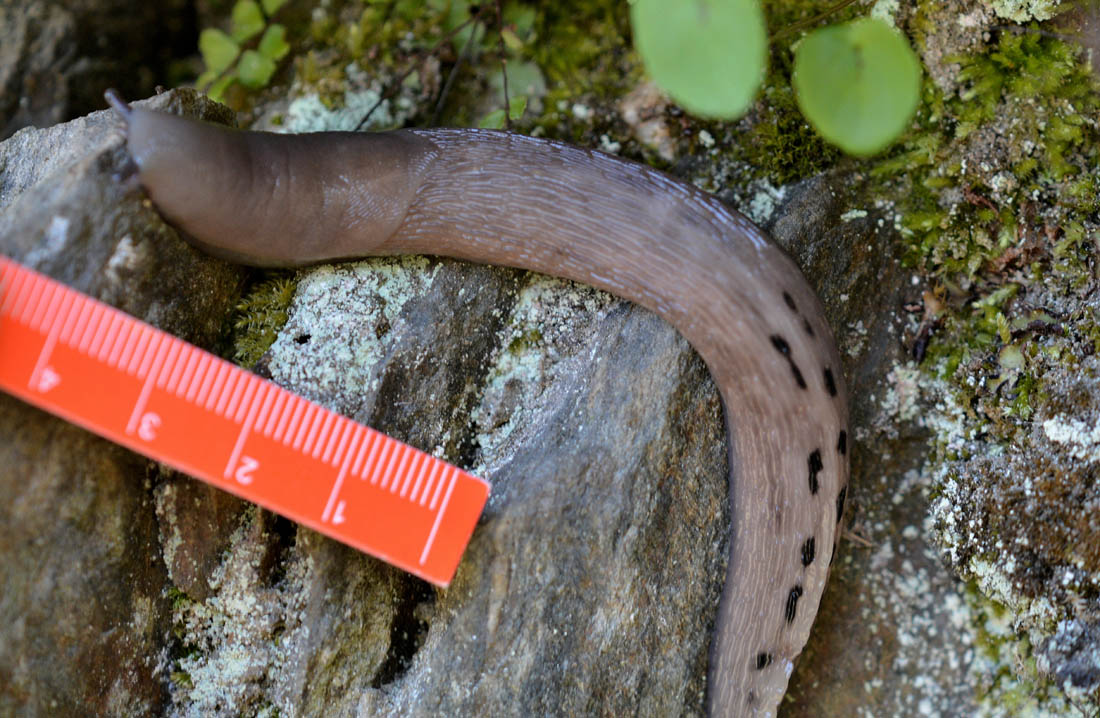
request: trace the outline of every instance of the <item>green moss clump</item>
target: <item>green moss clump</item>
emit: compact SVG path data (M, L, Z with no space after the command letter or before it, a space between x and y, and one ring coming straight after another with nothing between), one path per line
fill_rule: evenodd
M254 366L275 340L279 331L288 319L287 311L295 294L296 284L292 272L272 272L268 278L253 286L236 306L236 313L233 357L236 362L247 368Z

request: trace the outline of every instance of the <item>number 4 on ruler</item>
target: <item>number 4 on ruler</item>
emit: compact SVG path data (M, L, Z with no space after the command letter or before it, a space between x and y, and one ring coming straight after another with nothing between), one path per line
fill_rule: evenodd
M263 506L440 585L448 585L489 494L488 484L442 461L327 410L155 328L0 256L0 389L111 440Z

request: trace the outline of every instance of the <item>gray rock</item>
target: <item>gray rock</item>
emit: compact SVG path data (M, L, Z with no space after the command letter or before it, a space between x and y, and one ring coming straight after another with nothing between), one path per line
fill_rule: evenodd
M0 140L27 126L45 127L102 107L101 94L106 87L115 86L131 97L149 95L157 82L162 82L175 51L179 54L194 53L195 10L187 0L158 0L136 3L125 0L6 0L0 4Z
M699 358L673 329L642 309L584 287L523 272L408 257L317 268L302 274L289 322L259 368L282 385L491 479L494 493L451 587L442 592L315 533L142 460L10 399L0 399L0 422L13 438L0 449L0 483L11 497L0 533L0 577L19 589L0 598L0 710L30 714L260 715L518 714L697 715L702 712L707 650L724 569L728 523L724 428L718 396ZM108 114L99 114L49 130L21 133L0 146L0 250L200 345L214 346L239 287L242 271L203 256L180 241L126 180L121 141ZM815 179L790 191L770 225L780 242L795 252L827 302L849 361L855 436L877 440L875 451L853 446L856 500L868 506L887 505L894 487L861 483L862 476L896 475L919 456L920 435L881 440L869 431L887 368L901 353L893 317L907 290L907 278L890 252L893 236L872 218L844 223L848 177ZM882 655L882 635L865 630L867 609L903 616L912 606L879 603L913 568L907 561L853 552L842 542L834 581L807 654L794 678L792 715L850 714L867 699L863 679L891 672L935 643L961 653L963 639L946 635L954 584L934 561L920 561L932 587L923 610L942 635L918 634L914 644L896 645L869 670L863 656ZM171 93L153 101L207 117L216 111L188 93ZM897 509L899 527L925 507L916 488ZM909 706L904 680L877 697L878 705ZM80 520L57 521L57 506L68 506Z
M0 715L138 715L159 712L168 697L163 669L170 645L169 585L151 487L159 481L155 465L7 396L0 396L0 421L5 439L0 445L0 493L5 497L0 517ZM211 345L219 334L226 308L239 289L241 271L197 254L164 226L136 192L117 177L123 165L120 135L105 111L67 127L41 131L26 130L0 146L1 186L5 188L0 225L0 252L194 342ZM186 107L195 114L211 110L210 104L188 96L156 98L151 105Z

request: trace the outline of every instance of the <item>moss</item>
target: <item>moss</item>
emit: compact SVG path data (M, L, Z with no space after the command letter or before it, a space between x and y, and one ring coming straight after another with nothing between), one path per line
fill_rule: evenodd
M233 358L244 367L252 367L271 346L288 317L287 312L295 293L296 283L291 272L271 272L264 280L253 286L236 307L234 346Z
M979 629L995 625L979 646L985 673L979 688L991 715L1015 715L1042 708L1054 715L1073 714L1064 696L1037 668L1032 646L1053 631L1052 617L1069 617L1081 601L1092 600L1098 587L1079 577L1100 568L1100 536L1087 508L1096 498L1088 469L1045 441L1034 423L1044 417L1091 415L1092 355L1099 345L1095 309L1082 301L1093 289L1090 236L1096 232L1098 143L1096 83L1080 50L1034 27L1019 30L991 29L988 45L946 60L959 66L952 86L926 79L920 108L910 132L894 150L869 165L872 196L893 198L905 241L905 262L924 277L937 308L935 330L921 366L943 384L936 402L957 408L933 441L934 457L926 471L942 478L933 489L938 530L960 575L987 577L971 591ZM911 32L929 38L941 9L922 1L908 20ZM1008 606L994 606L981 592L1003 596ZM1038 601L1049 602L1043 618L1032 610Z

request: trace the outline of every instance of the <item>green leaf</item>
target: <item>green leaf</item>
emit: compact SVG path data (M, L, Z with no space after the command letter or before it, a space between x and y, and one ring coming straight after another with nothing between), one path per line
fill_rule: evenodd
M484 129L503 129L505 125L504 113L503 109L497 109L487 114L479 124L479 128ZM509 113L510 119L514 121L522 117L527 105L527 96L517 96L511 98L509 102Z
M253 0L240 0L234 5L231 15L231 36L239 43L247 40L262 31L265 25L265 19L258 3Z
M272 17L282 6L286 4L287 0L262 0L262 9L267 17Z
M921 73L920 64L904 37L885 22L874 18L866 18L847 23L823 28L806 37L796 49L792 81L801 111L823 137L853 155L868 156L886 147L905 130L918 104Z
M210 98L216 101L222 101L225 91L236 78L235 74L228 74L215 82L209 89L207 93Z
M290 50L290 46L285 40L286 31L284 26L280 24L271 24L264 33L257 47L258 52L264 56L272 60L278 60L285 56Z
M636 46L652 78L680 104L694 114L722 118L731 118L741 114L748 108L761 81L766 65L766 31L762 12L756 0L636 0L631 9L631 18Z
M231 65L236 58L240 50L239 46L223 31L216 29L205 29L200 33L199 44L199 49L208 70L216 74L220 73Z
M201 89L206 88L217 79L219 73L209 70L207 70L199 75L195 82L196 87L201 90Z
M237 72L240 82L246 86L253 89L261 88L267 84L276 68L274 61L253 50L246 50L242 55L238 65Z

